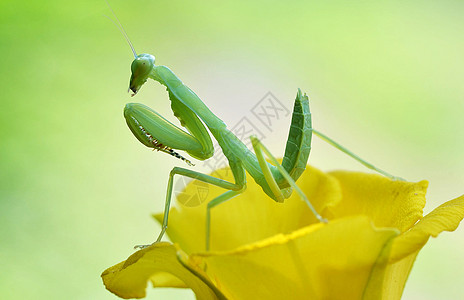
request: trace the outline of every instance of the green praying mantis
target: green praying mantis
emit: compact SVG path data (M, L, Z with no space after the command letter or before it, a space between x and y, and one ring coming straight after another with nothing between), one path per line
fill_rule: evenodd
M226 189L224 193L208 202L206 216L205 249L210 250L211 209L246 191L246 172L251 176L269 198L277 202L283 202L295 190L312 212L319 222L328 222L315 209L309 200L296 183L306 167L311 148L312 135L314 134L368 167L392 179L402 179L391 175L367 162L322 133L312 128L311 116L308 96L298 89L295 100L291 124L283 160L281 165L267 148L254 136L250 136L254 153L227 128L226 124L211 111L194 92L181 81L167 66L155 65L155 57L150 54L137 54L125 31L117 19L121 31L129 44L134 56L131 66L131 74L129 88L135 96L149 78L166 87L173 112L186 131L173 124L149 107L139 103L127 103L124 109L124 117L129 128L136 138L146 146L168 154L184 161L189 167L194 165L175 150L180 150L199 160L207 160L213 156L214 150L210 133L222 149L233 175L234 183L182 167L174 167L169 174L161 232L155 242L160 242L166 232L172 196L174 176L184 176ZM135 246L141 248L149 245ZM266 161L265 155L270 161Z

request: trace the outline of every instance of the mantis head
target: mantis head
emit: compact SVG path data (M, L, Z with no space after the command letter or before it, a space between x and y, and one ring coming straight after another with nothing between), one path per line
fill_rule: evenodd
M133 92L132 97L138 92L142 85L146 82L148 78L150 73L155 65L155 56L148 54L141 54L136 56L131 65L131 70L132 74L131 75L129 89Z

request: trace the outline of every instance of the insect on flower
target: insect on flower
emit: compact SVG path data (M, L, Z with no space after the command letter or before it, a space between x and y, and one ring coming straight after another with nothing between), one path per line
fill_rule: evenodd
M162 229L155 242L160 242L167 228L169 212L172 196L174 175L185 176L228 190L207 204L206 222L206 251L210 247L211 209L227 201L244 192L246 188L246 171L250 175L268 196L276 202L283 202L295 190L305 202L319 222L328 222L315 209L309 200L296 183L306 167L311 148L312 133L316 135L368 167L392 179L401 179L385 172L368 163L319 131L312 128L311 116L308 96L298 89L295 100L291 124L282 165L256 137L250 136L254 153L248 149L244 143L229 130L224 122L213 113L191 89L184 84L167 66L155 65L155 57L150 54L137 54L133 46L115 14L118 26L130 46L134 56L131 66L131 73L129 89L134 97L149 78L166 87L173 112L187 132L173 124L149 107L139 103L127 103L124 109L124 116L128 126L136 138L147 147L155 149L185 161L190 167L194 164L174 150L180 150L199 160L207 160L215 154L209 131L221 148L228 162L234 178L234 183L205 174L181 167L174 167L169 176ZM269 158L271 163L266 161L265 156ZM136 248L143 248L147 245L141 245Z

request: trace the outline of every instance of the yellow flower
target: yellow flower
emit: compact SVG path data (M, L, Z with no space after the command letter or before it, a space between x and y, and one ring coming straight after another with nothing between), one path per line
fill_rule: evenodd
M187 287L192 289L200 299L399 299L416 256L430 236L436 236L441 232L455 230L464 216L464 196L445 203L426 216L422 218L427 181L415 183L395 181L376 175L351 172L334 172L326 174L309 166L298 183L318 211L329 220L328 224L318 223L305 204L295 193L281 205L266 197L259 186L250 181L246 193L212 209L211 251L205 252L205 222L206 202L193 207L207 193L208 200L222 193L224 189L192 183L177 197L181 203L171 209L168 232L173 243L158 243L135 253L125 261L106 270L101 276L108 290L123 298L140 298L145 296L145 288L150 280L155 287ZM232 180L225 169L215 173ZM156 218L159 222L162 217L157 214Z

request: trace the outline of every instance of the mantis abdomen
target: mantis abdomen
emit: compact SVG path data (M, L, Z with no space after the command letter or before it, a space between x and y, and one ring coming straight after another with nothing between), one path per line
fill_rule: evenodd
M282 165L292 178L296 182L305 169L307 164L311 148L312 132L312 128L311 115L309 107L309 99L306 95L302 95L301 89L298 89L293 112L292 119L283 160ZM286 181L285 183L279 185L281 188L290 186Z

